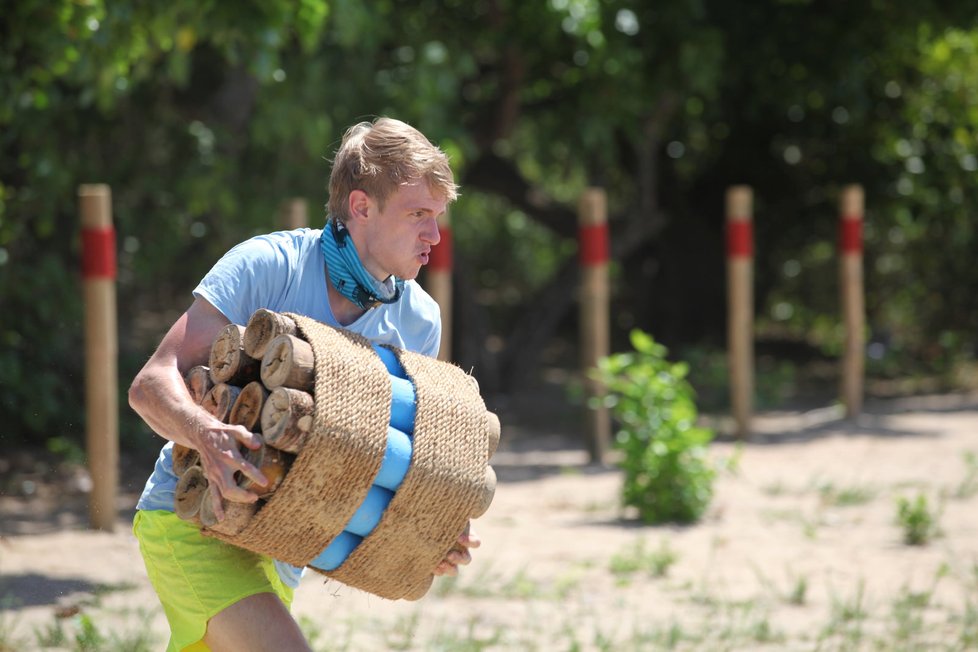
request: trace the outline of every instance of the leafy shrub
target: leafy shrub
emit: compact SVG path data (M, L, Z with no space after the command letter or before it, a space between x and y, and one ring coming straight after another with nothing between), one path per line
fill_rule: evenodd
M939 514L935 511L931 511L926 496L919 493L913 501L903 496L897 499L897 521L903 530L904 542L908 545L926 545L932 538L938 534L938 524Z
M672 363L666 359L667 349L646 333L636 329L631 332L630 339L635 351L615 354L601 359L593 376L605 386L606 395L594 401L609 407L618 424L615 447L624 453L620 465L624 472L623 504L637 508L643 522L654 524L670 522L687 523L699 520L712 498L715 469L708 459L706 447L712 438L712 431L696 426L697 411L692 388L686 380L688 365L682 362Z

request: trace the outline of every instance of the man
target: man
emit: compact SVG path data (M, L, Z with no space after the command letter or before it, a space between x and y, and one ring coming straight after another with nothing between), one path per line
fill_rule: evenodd
M257 448L260 440L244 428L220 422L193 402L183 380L190 367L206 363L213 338L230 322L244 325L257 308L294 312L359 333L371 340L434 356L440 342L440 311L435 303L414 280L440 238L436 219L456 197L457 189L445 154L410 125L384 117L372 123L361 123L348 129L335 158L329 184L328 218L324 230L301 229L255 237L231 249L194 289L194 303L172 326L153 355L136 377L129 391L129 403L154 431L171 442L164 447L138 504L134 527L151 581L159 595L171 627L169 650L309 650L303 635L288 610L302 570L201 535L197 528L173 515L173 493L177 478L172 471L173 442L196 449L207 477L225 499L251 503L257 496L237 486L233 476L238 472L262 485L265 477L239 453L239 447ZM463 533L458 544L432 572L453 575L472 559L467 549L480 545L476 536ZM214 511L224 516L217 500Z

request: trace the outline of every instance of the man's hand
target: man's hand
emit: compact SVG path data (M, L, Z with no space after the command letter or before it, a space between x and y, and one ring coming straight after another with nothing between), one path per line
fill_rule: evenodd
M258 497L255 493L239 487L235 476L238 471L260 485L267 484L267 480L260 470L245 459L242 454L242 446L252 449L258 449L262 443L260 437L242 426L225 424L214 420L213 423L202 424L198 437L198 450L204 472L210 483L218 489L213 494L214 515L221 521L225 515L221 503L221 497L237 502L250 503L256 501Z
M477 548L481 545L481 541L475 533L470 531L470 526L468 525L459 537L456 545L447 553L445 557L434 570L434 575L439 575L458 576L458 565L466 565L470 563L472 559L469 549Z

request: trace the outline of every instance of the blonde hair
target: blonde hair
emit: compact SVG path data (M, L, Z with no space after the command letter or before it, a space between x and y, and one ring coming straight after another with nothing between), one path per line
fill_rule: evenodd
M335 157L329 183L329 201L327 207L329 213L344 223L348 218L348 196L354 190L362 190L383 207L385 202L398 187L423 179L427 182L432 193L443 197L450 203L457 198L458 191L446 154L432 143L414 127L395 119L381 117L372 122L360 122L347 130Z

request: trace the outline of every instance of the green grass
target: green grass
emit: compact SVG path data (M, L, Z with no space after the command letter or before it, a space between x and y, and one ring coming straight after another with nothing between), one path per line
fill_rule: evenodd
M646 550L646 540L642 538L617 553L610 559L609 570L618 578L619 582L627 582L635 573L642 573L655 578L665 577L669 570L678 559L678 555L664 539L656 550Z

